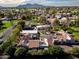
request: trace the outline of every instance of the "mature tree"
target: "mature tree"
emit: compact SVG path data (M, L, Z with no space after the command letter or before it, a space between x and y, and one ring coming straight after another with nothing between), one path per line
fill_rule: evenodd
M28 19L26 17L26 16L23 15L21 19L24 20Z
M23 29L25 25L25 21L21 20L18 22L19 23L17 24L22 26Z
M58 19L57 18L54 22L55 26L58 25L60 24L58 23L60 23Z
M0 15L1 18L4 18L5 16L2 12Z
M51 46L50 48L49 46L47 53L53 56L57 56L58 57L63 55L64 53L63 49L61 47L57 46Z
M39 17L38 18L37 22L39 23L46 24L47 22L45 17L41 16Z
M11 46L13 43L14 42L15 44L16 40L16 39L19 34L21 30L21 26L19 25L17 25L15 29L14 29L12 34L11 34L9 38L8 36L8 39L1 44L0 47L2 50L2 51L6 51L4 50L8 48L7 47Z
M10 37L7 41L3 42L4 43L0 45L0 48L3 50L1 51L5 51L5 49L11 45L12 45L12 42Z
M17 25L15 29L12 31L12 35L10 39L11 39L12 42L16 42L17 40L18 38L19 40L19 36L20 32L22 29L21 25Z
M16 49L15 45L11 45L5 49L4 54L12 56L14 56L14 53Z

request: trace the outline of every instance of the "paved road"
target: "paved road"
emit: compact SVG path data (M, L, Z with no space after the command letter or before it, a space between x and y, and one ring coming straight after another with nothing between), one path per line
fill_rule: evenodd
M11 35L12 31L16 26L17 25L15 25L11 27L6 30L0 39L0 42L3 42L4 41Z

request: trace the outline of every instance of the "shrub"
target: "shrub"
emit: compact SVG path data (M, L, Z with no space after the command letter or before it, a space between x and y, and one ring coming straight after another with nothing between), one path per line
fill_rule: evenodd
M75 47L73 47L71 51L71 54L75 56L79 56L79 48Z
M9 46L4 52L4 54L11 55L9 56L14 56L14 53L16 49L17 48L13 45Z
M22 27L23 29L25 25L25 22L22 20L21 19L18 23L18 25L21 25Z
M43 55L43 50L31 50L29 53L29 54L34 56L35 55Z
M19 34L22 29L20 25L16 26L17 27L13 30L13 34L16 36L19 35Z
M56 56L62 56L64 53L63 49L61 47L57 46L53 46L49 47L47 52L49 55Z
M17 48L14 54L14 56L18 57L25 56L26 55L27 49L23 48L24 47L21 47Z
M0 47L2 50L3 52L8 46L12 45L12 44L11 40L7 40L7 41L0 45Z
M66 30L70 33L73 33L75 31L73 29L69 28Z

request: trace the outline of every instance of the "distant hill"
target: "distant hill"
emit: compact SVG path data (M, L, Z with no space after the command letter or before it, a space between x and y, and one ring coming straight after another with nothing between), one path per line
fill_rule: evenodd
M14 7L4 7L0 6L0 9L11 8L69 8L67 7L71 8L75 8L73 7L79 8L79 6L46 6L38 4L23 4L25 5L21 5Z
M49 6L45 6L37 4L26 4L24 5L20 5L16 7L19 8L44 8Z
M67 8L70 7L68 8L72 7L70 8L78 7L79 9L79 6L46 6L38 4L27 4L23 5L20 5L15 8Z
M0 6L1 9L3 7L1 6Z

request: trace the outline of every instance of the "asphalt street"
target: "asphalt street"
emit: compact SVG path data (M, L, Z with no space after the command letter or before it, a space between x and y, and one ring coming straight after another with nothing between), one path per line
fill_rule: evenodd
M11 34L13 30L16 26L17 25L13 25L13 26L9 28L3 33L2 37L0 37L0 43L5 41Z

